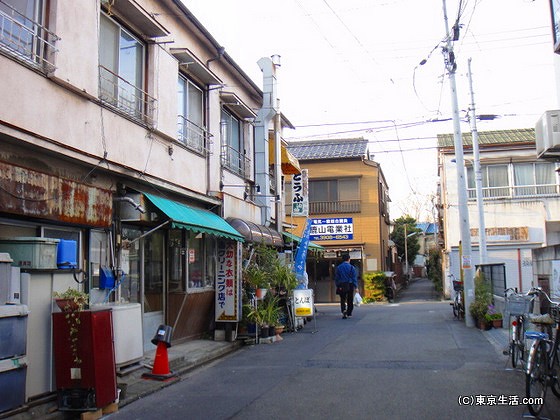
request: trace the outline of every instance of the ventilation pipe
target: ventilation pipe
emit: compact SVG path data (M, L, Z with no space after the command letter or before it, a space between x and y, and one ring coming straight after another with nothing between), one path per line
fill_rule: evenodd
M255 200L257 205L261 208L261 224L267 226L271 223L270 179L269 172L268 135L270 123L276 115L278 111L277 107L276 70L279 64L274 62L270 57L263 57L257 63L263 73L263 103L262 107L258 112L254 123L255 125L255 181L261 188L261 196L257 195Z

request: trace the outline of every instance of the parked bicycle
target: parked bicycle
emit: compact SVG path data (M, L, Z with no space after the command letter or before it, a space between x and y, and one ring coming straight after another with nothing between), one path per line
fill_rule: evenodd
M511 363L513 368L517 367L520 360L524 368L527 351L525 344L525 331L528 323L527 319L529 314L533 312L533 305L536 293L536 289L532 289L525 294L517 292L517 289L509 288L505 291L505 312L509 314L509 342L508 347L503 353L510 356Z
M547 389L549 386L555 395L560 399L560 381L559 377L560 371L559 349L560 341L560 302L552 301L546 293L540 289L536 289L536 293L545 297L550 304L550 315L532 317L530 321L534 324L541 326L542 331L527 331L524 336L528 339L534 340L530 348L527 361L526 378L526 395L528 398L528 402L527 406L531 414L538 418L539 414L544 406Z
M455 294L453 302L449 304L453 307L453 316L459 320L463 320L465 316L465 310L463 296L463 292L464 288L463 286L463 282L455 280L453 274L448 276L452 279L453 287Z

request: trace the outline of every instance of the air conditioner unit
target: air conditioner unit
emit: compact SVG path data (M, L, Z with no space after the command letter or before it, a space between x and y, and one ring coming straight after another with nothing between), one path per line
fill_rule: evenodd
M560 110L551 110L545 112L538 121L535 127L536 147L537 157L540 159L560 160Z

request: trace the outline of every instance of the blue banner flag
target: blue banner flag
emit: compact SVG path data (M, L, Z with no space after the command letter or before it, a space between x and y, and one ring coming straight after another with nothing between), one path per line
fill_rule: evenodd
M305 272L306 266L306 258L309 244L310 240L310 233L312 224L310 219L307 219L307 224L298 248L296 254L294 262L294 271L296 276L301 275Z

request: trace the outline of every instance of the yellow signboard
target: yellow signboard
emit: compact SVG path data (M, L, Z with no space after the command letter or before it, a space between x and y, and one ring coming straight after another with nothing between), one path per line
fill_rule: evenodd
M314 301L312 289L294 289L294 310L295 316L304 317L313 316Z

